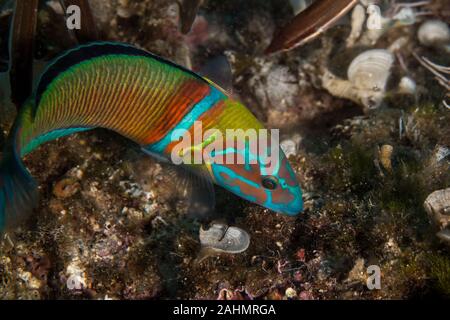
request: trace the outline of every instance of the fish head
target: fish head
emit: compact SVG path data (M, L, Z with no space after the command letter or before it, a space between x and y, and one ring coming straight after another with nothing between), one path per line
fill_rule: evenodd
M226 146L220 153L224 156L218 162L217 159L209 165L209 169L216 184L217 184L240 197L260 205L276 212L292 216L296 215L303 210L302 192L294 172L285 155L277 143L269 143L266 145L260 141L253 143L249 139L246 143L237 143L234 147Z
M303 211L302 193L294 172L279 144L278 130L267 130L245 106L233 99L226 99L220 106L218 114L208 118L209 122L205 121L195 122L190 131L180 131L180 134L172 137L177 145L168 149L171 155L175 155L183 161L178 161L172 157L172 162L188 164L197 163L205 166L209 176L214 183L245 199L277 212L289 215L295 215ZM180 135L184 138L178 143Z

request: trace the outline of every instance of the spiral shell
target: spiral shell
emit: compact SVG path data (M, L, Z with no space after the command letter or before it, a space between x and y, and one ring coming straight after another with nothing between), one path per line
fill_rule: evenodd
M219 252L236 253L240 253L246 250L250 243L250 237L248 233L244 230L237 227L230 227L225 224L217 223L212 225L209 229L205 230L202 227L199 234L200 242L203 247L209 248Z
M450 223L450 188L435 191L429 195L426 199L424 203L424 207L431 219L435 223L442 229L447 227Z
M387 50L381 49L374 49L363 52L353 60L348 69L347 74L348 78L353 85L358 88L376 91L384 91L388 79L390 75L390 70L394 61L393 54Z
M380 106L385 96L386 85L391 72L390 71L394 61L394 56L389 50L379 49L372 49L364 52L357 56L351 63L347 71L348 80L340 79L327 70L325 72L322 77L322 84L325 89L335 96L349 99L358 103L369 109L373 109Z
M430 20L423 23L419 28L417 36L420 43L426 46L437 46L447 44L450 40L450 30L448 26L445 22L438 20Z

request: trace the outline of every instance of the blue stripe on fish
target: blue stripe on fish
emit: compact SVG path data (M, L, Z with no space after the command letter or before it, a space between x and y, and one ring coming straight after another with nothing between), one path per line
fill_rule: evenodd
M155 153L159 153L163 154L168 145L173 141L172 134L177 130L188 130L201 115L207 111L221 100L227 97L220 91L214 87L210 87L210 93L194 106L190 112L171 130L164 136L164 138L157 142L143 147L145 149L151 152Z
M21 152L21 156L24 156L36 149L40 145L46 142L66 136L70 135L74 133L86 131L93 128L79 127L75 127L73 128L57 129L41 135L35 138L29 142L22 148Z

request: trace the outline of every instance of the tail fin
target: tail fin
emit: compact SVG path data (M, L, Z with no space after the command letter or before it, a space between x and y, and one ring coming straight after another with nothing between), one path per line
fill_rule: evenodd
M0 233L16 225L28 217L37 203L37 185L22 163L14 148L7 148L3 154L3 158L0 164Z

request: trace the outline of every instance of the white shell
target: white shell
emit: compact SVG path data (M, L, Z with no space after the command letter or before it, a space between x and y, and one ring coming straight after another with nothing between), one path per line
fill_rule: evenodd
M437 46L447 44L450 40L450 31L448 26L445 22L438 20L430 20L423 23L420 27L417 34L419 41L422 45L429 46Z
M240 228L231 226L231 228L225 224L215 223L209 229L205 230L202 227L199 234L200 242L203 247L209 248L219 252L236 253L240 253L246 250L250 243L250 237L248 233L244 230Z
M364 52L357 56L351 63L347 71L348 80L344 80L337 77L326 69L322 77L322 84L323 88L329 91L333 96L349 99L370 109L376 108L380 106L385 96L385 91L387 82L391 73L391 68L394 61L394 56L389 50L379 49L372 49Z
M296 155L299 148L299 144L301 143L302 139L301 135L295 134L293 136L287 139L283 140L280 144L280 146L282 150L288 159L291 155Z
M353 60L348 69L347 74L349 81L356 87L360 89L365 89L375 91L384 91L388 79L390 75L390 70L394 61L394 57L392 53L387 50L381 49L373 49L364 52L359 55Z
M366 12L365 8L361 5L357 4L353 10L352 12L351 23L351 32L349 36L346 41L347 46L350 47L354 45L356 41L361 35L363 28L364 23L366 19Z
M447 227L450 223L450 188L435 191L428 196L424 203L424 207L427 212L434 223L435 223L442 229Z
M403 76L399 84L399 89L400 93L408 94L413 95L416 93L417 86L415 81L411 78L406 76Z

